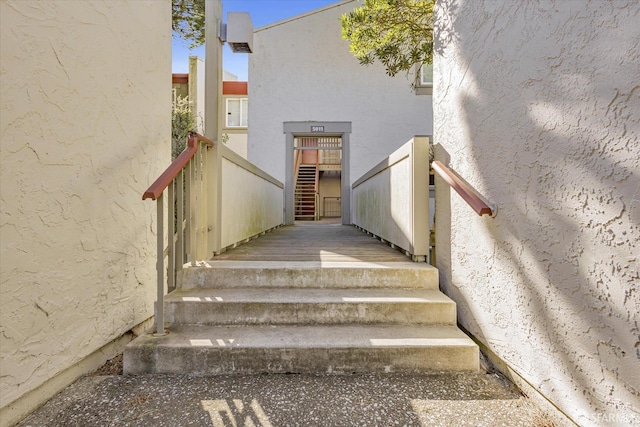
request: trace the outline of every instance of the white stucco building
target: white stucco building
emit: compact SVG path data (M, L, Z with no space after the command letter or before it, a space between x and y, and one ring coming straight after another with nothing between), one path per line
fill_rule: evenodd
M249 57L249 97L251 104L249 111L248 159L278 179L287 182L287 167L294 164L294 157L287 145L287 138L305 137L309 138L338 137L343 145L342 154L342 197L344 209L350 184L390 153L416 135L430 135L432 131L431 95L417 95L411 87L413 76L399 75L391 79L378 63L364 68L349 51L349 42L341 38L340 16L363 4L354 0L341 2L254 30L254 51ZM333 172L324 171L326 176L332 176ZM348 221L343 210L343 221ZM335 183L327 185L335 189Z
M640 138L640 4L635 1L552 1L531 2L460 0L453 9L448 1L439 2L434 67L434 135L438 148L436 157L448 163L499 208L496 218L478 217L459 197L437 181L436 230L441 286L458 304L459 322L484 345L484 351L500 358L530 396L538 393L582 426L623 426L640 424L640 293Z
M102 2L1 0L0 5L0 157L1 247L0 259L0 425L11 425L72 381L118 353L131 336L127 332L153 315L155 268L155 205L141 201L142 192L170 162L171 88L171 9L169 1Z

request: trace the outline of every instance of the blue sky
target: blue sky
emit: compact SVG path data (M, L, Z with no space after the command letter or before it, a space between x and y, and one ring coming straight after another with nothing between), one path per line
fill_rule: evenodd
M249 12L255 29L273 23L335 3L341 0L222 0L223 6L223 18L226 23L226 12ZM189 51L189 41L174 37L172 45L172 73L188 73L188 57L193 54L204 59L205 53L204 45ZM247 80L248 54L233 54L225 43L223 50L223 68L231 73L236 74L241 81Z

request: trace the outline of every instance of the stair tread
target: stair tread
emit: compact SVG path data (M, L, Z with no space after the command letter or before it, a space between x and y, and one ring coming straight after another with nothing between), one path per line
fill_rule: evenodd
M153 341L156 346L179 347L206 347L222 349L245 348L355 348L391 348L476 347L475 343L455 326L371 325L251 325L230 326L194 325L173 325L169 334L163 337L154 337L150 335L141 336L136 345L132 343L128 346L145 346L147 341Z
M413 262L374 239L340 226L311 228L305 225L235 249L236 259L222 256L179 271L178 290L164 297L165 325L170 330L167 335L160 337L147 332L127 345L124 355L124 371L128 374L164 373L213 375L224 374L355 372L477 371L479 367L479 349L475 342L456 326L456 303L438 289L438 270L429 264ZM304 203L304 196L298 197L297 219L314 217ZM297 246L291 248L291 230L295 231Z
M355 269L360 270L364 269L377 270L413 270L438 271L431 264L414 262L409 260L405 261L378 262L360 261L331 262L321 261L256 261L234 260L210 260L208 261L203 261L201 267L190 267L195 270L201 268L209 269L213 268L218 269L260 269L279 270L286 269L307 270L311 269L315 270L338 269Z
M271 303L316 303L320 304L333 303L372 303L379 304L383 303L422 304L430 303L455 304L452 300L439 290L414 288L407 289L399 288L392 289L376 288L354 288L350 289L332 288L268 288L210 288L178 289L165 297L165 301L170 302L180 301L185 302L222 304L227 303L254 303L258 302Z

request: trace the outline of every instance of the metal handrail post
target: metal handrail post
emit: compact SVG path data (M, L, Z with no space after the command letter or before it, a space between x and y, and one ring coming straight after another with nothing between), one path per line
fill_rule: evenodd
M163 192L157 197L157 297L155 311L156 331L154 335L159 336L165 336L164 321L164 221Z

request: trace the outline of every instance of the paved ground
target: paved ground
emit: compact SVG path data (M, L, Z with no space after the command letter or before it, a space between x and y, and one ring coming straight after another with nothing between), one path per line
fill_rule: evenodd
M509 383L498 374L476 374L386 375L276 375L199 377L187 376L127 376L119 375L83 377L52 399L43 407L21 422L19 426L247 426L263 427L272 426L502 426L550 427L554 425Z

